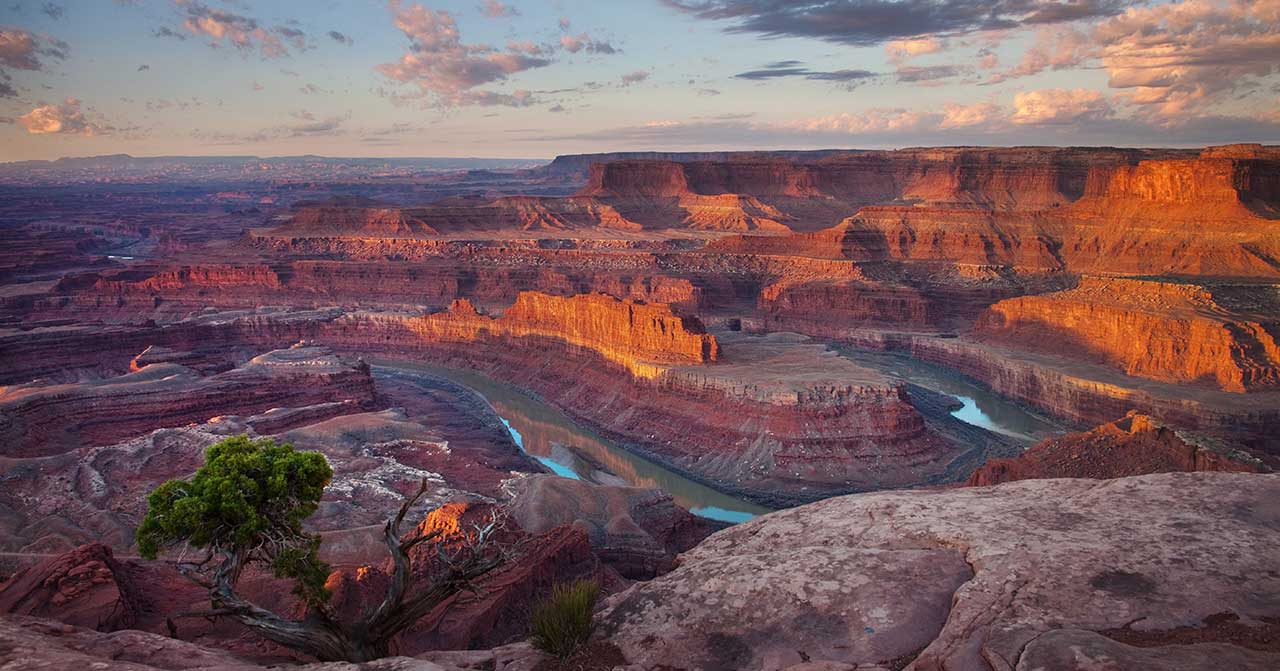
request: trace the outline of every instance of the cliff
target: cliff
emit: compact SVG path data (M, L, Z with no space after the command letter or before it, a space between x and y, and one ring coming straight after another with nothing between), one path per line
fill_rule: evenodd
M719 353L716 338L708 334L697 319L677 315L667 305L638 303L628 300L620 301L603 294L585 294L567 298L525 291L499 317L481 316L467 300L456 301L448 312L424 317L412 323L413 331L434 342L471 342L486 338L546 338L589 350L642 376L652 376L657 369L652 365L699 364L714 361Z
M1054 478L1084 478L1105 479L1154 473L1207 471L1256 472L1263 468L1261 464L1238 453L1233 456L1227 448L1211 449L1214 442L1177 431L1145 415L1133 412L1122 418L1083 432L1069 434L1042 441L1015 458L990 460L971 475L968 481L969 486L986 486L1019 480Z
M1142 161L1133 166L1095 167L1091 170L1084 194L1085 198L1134 199L1151 203L1178 205L1218 206L1236 204L1247 204L1255 200L1267 203L1280 203L1280 158L1224 158L1214 156L1193 159Z
M1234 313L1218 303L1212 291L1202 286L1139 280L1085 277L1076 288L1059 292L1007 299L992 305L979 321L975 331L982 337L1005 341L1033 349L1046 349L1046 343L1119 368L1127 374L1171 382L1206 384L1234 393L1280 386L1280 348L1276 341L1280 326L1276 318L1280 306L1268 301L1246 313Z
M1082 196L1091 170L1101 166L1124 165L1148 156L1177 155L1173 152L1132 150L1053 148L957 148L838 152L803 162L775 155L745 156L716 161L644 161L628 160L594 163L580 195L604 198L671 197L688 193L704 195L734 193L759 197L822 198L841 200L853 206L899 202L914 202L1005 210L1035 210L1068 203Z

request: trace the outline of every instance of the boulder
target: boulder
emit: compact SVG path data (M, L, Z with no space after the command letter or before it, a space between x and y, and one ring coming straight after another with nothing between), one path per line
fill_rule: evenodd
M657 489L596 485L579 480L547 475L534 475L517 480L511 485L512 499L506 506L512 517L524 530L537 534L567 524L584 531L597 555L626 578L647 579L669 570L674 564L675 556L695 545L715 530L708 521L696 517L676 504L669 494Z
M936 491L887 492L841 497L767 515L717 533L683 556L677 570L611 597L602 616L603 632L631 662L647 668L755 670L785 668L808 660L917 669L1152 668L1277 668L1280 652L1255 643L1269 636L1280 613L1280 578L1274 567L1280 552L1280 476L1267 474L1173 473L1108 480L1032 480L991 487ZM1205 629L1207 623L1225 613L1240 619L1237 630ZM1126 661L1118 666L1089 666L1086 655Z

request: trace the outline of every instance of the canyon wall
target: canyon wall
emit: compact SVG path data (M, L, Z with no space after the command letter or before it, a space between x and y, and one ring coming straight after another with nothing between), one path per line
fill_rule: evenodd
M1031 148L940 148L891 151L838 152L801 163L784 156L746 156L714 161L606 160L591 165L588 182L579 195L601 198L673 197L688 193L708 195L734 193L764 197L831 198L857 205L903 201L960 205L998 209L1039 209L1064 204L1081 197L1092 166L1126 164L1151 155L1176 155L1176 152L1155 152L1138 150Z
M1081 355L1113 366L1131 375L1178 383L1207 384L1235 392L1280 386L1280 348L1275 340L1280 331L1280 301L1265 304L1254 321L1247 315L1233 315L1216 303L1212 292L1203 286L1139 280L1085 277L1076 288L1059 292L1007 299L992 305L978 323L975 331L984 338L1008 342L1032 350L1041 348L1045 342L1052 342Z
M566 298L525 291L496 319L479 314L469 301L457 300L447 312L426 316L412 322L413 329L423 337L438 342L473 342L485 337L498 339L536 337L557 339L569 346L587 349L641 376L652 377L661 369L651 364L699 364L714 361L719 353L715 337L708 334L697 319L676 315L668 305L619 301L603 294L586 294Z

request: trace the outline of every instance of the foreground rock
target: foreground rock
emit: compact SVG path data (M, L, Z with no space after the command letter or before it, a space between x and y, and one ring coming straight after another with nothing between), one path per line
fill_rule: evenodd
M93 669L107 671L188 671L202 669L222 671L249 671L267 668L223 651L145 632L130 630L111 633L103 633L42 619L19 616L0 616L0 668L20 670ZM416 658L394 657L361 664L339 663L308 664L285 667L306 671L460 671L484 669L495 671L529 671L544 659L543 655L523 643L482 651L461 651L428 653Z
M1077 480L1028 481L993 488L866 494L838 498L768 515L716 534L683 556L677 570L612 598L603 617L605 633L632 662L651 669L779 669L811 660L922 669L1141 668L1276 668L1280 652L1237 634L1219 636L1204 629L1207 619L1229 612L1264 640L1273 639L1280 610L1280 578L1274 571L1280 544L1280 476L1200 473L1153 475L1100 482ZM1105 656L1120 666L1089 666Z
M543 533L562 525L570 525L587 533L594 551L626 578L647 579L669 570L674 564L675 556L693 547L713 531L712 524L676 505L669 494L657 489L594 485L578 480L546 475L532 475L513 482L512 500L506 505L514 521L529 533Z

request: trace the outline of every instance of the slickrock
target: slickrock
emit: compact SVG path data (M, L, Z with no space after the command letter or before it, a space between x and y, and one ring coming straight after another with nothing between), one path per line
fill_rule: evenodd
M1245 669L1271 668L1280 663L1280 651L1255 646L1239 634L1215 641L1214 634L1170 640L1156 647L1137 647L1115 631L1125 628L1154 635L1202 627L1220 613L1234 613L1251 631L1265 631L1280 613L1280 577L1275 576L1273 559L1280 551L1280 475L1196 473L1151 475L1113 480L1037 480L980 488L852 495L771 514L719 532L682 556L677 570L611 597L603 614L604 634L641 668L754 670L782 668L808 660L858 664L908 663L906 669L972 670L1054 667L1073 656L1080 668L1093 668L1081 660L1107 655L1148 668L1220 669L1227 659Z
M1218 303L1211 288L1190 284L1123 279L1084 277L1076 288L1059 292L1008 299L992 305L976 326L980 336L1043 350L1047 341L1116 367L1131 375L1173 382L1210 384L1227 391L1239 392L1280 386L1280 300L1273 299L1247 313L1232 312Z
M283 668L277 665L268 666L252 662L213 645L200 645L156 634L132 630L104 633L38 618L18 616L0 616L0 667L22 671L80 669L111 671L257 671ZM292 664L285 667L299 671L503 671L530 671L546 657L524 642L487 650L431 652L414 657L395 656L364 663L326 663Z
M261 354L237 369L207 377L176 363L155 363L118 378L57 385L34 384L9 386L0 391L0 440L4 457L44 456L82 447L110 444L166 426L179 426L232 412L250 414L282 406L298 406L349 399L366 406L372 403L373 387L368 368L362 363L341 359L325 348L298 347Z
M1068 478L1089 478L1104 479L1163 472L1219 471L1256 472L1263 470L1262 464L1243 453L1204 437L1178 431L1142 414L1131 412L1123 418L1084 432L1070 434L1042 441L1015 458L990 460L971 475L967 484L974 486L985 486L1025 479Z
M595 485L567 478L544 475L535 475L515 480L511 485L512 497L505 507L521 528L536 534L567 524L586 532L592 547L602 560L616 569L627 579L648 579L672 569L676 555L691 548L715 530L706 520L694 516L674 503L670 495L656 489Z

